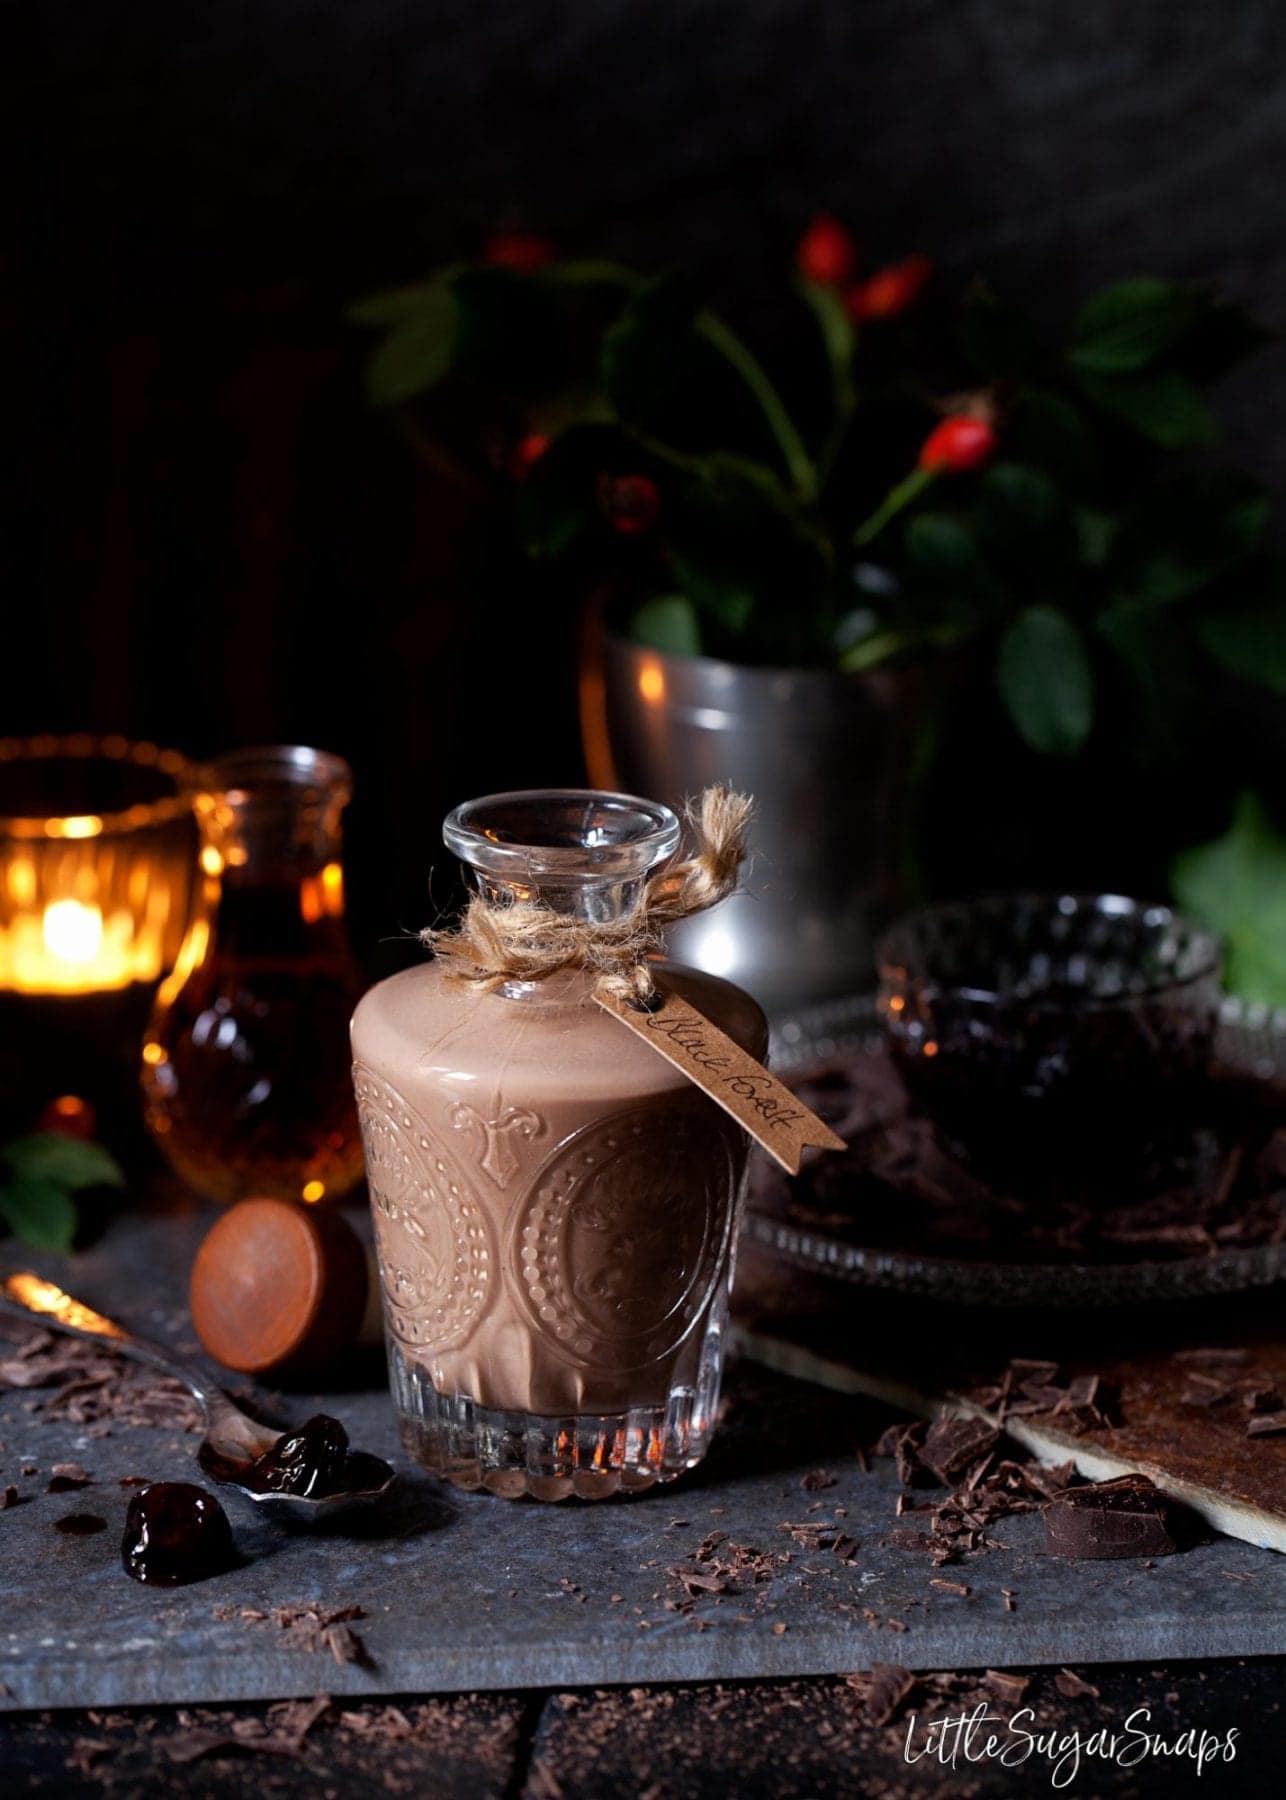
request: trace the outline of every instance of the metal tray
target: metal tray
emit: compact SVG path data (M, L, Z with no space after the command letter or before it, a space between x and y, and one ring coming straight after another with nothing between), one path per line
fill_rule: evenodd
M996 1307L1103 1307L1215 1295L1269 1286L1286 1278L1286 1244L1269 1244L1177 1259L1110 1264L1018 1264L922 1255L902 1250L872 1249L814 1230L802 1229L770 1213L757 1211L751 1203L744 1224L745 1237L794 1265L825 1273L855 1285L969 1305ZM801 1076L839 1058L847 1058L878 1050L882 1036L872 996L856 996L825 1003L775 1020L770 1054L776 1074ZM1241 1075L1270 1083L1286 1083L1286 1013L1228 998L1222 1005L1216 1051L1219 1063Z

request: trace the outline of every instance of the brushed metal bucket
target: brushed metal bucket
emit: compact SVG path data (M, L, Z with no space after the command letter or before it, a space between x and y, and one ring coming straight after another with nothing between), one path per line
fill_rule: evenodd
M589 775L593 784L680 805L710 783L723 780L755 796L756 813L745 893L673 929L670 942L675 957L741 984L771 1012L870 987L875 936L898 906L899 816L910 743L921 710L917 671L880 670L856 676L813 670L764 668L661 654L590 625L581 676L581 724Z

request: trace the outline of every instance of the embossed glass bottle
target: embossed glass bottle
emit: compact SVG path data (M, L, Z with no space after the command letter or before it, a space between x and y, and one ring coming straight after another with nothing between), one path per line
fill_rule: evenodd
M361 1001L353 1021L354 1070L384 1292L392 1389L407 1449L427 1468L463 1487L549 1499L598 1497L672 1478L705 1453L717 1404L735 1228L748 1147L743 1131L667 1061L592 1001L590 975L576 971L481 992L450 981L441 962L431 962L383 981ZM444 838L491 900L510 895L599 921L631 910L650 871L674 855L681 833L675 814L658 804L606 793L562 790L494 796L461 806L446 819ZM763 1056L767 1030L759 1006L729 983L667 964L664 978L754 1056Z

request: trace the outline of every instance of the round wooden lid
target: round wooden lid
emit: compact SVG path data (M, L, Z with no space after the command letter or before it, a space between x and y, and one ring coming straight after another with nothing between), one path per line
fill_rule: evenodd
M227 1368L257 1375L318 1367L356 1341L367 1299L368 1265L364 1247L347 1221L335 1210L276 1198L249 1198L236 1203L223 1213L198 1247L190 1278L190 1310L198 1337L208 1353Z

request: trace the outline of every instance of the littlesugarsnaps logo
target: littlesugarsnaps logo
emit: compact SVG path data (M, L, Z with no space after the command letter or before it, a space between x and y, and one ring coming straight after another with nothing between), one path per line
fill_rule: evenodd
M1237 1729L1216 1732L1194 1726L1172 1736L1152 1729L1152 1713L1145 1705L1134 1709L1120 1725L1086 1730L1038 1726L1032 1708L1022 1708L1006 1718L981 1702L970 1711L927 1718L913 1712L908 1719L902 1757L909 1764L931 1761L956 1770L991 1761L1007 1768L1029 1767L1033 1774L1042 1764L1054 1789L1070 1788L1080 1775L1098 1763L1128 1770L1154 1758L1183 1764L1200 1776L1214 1765L1232 1763L1236 1757Z

